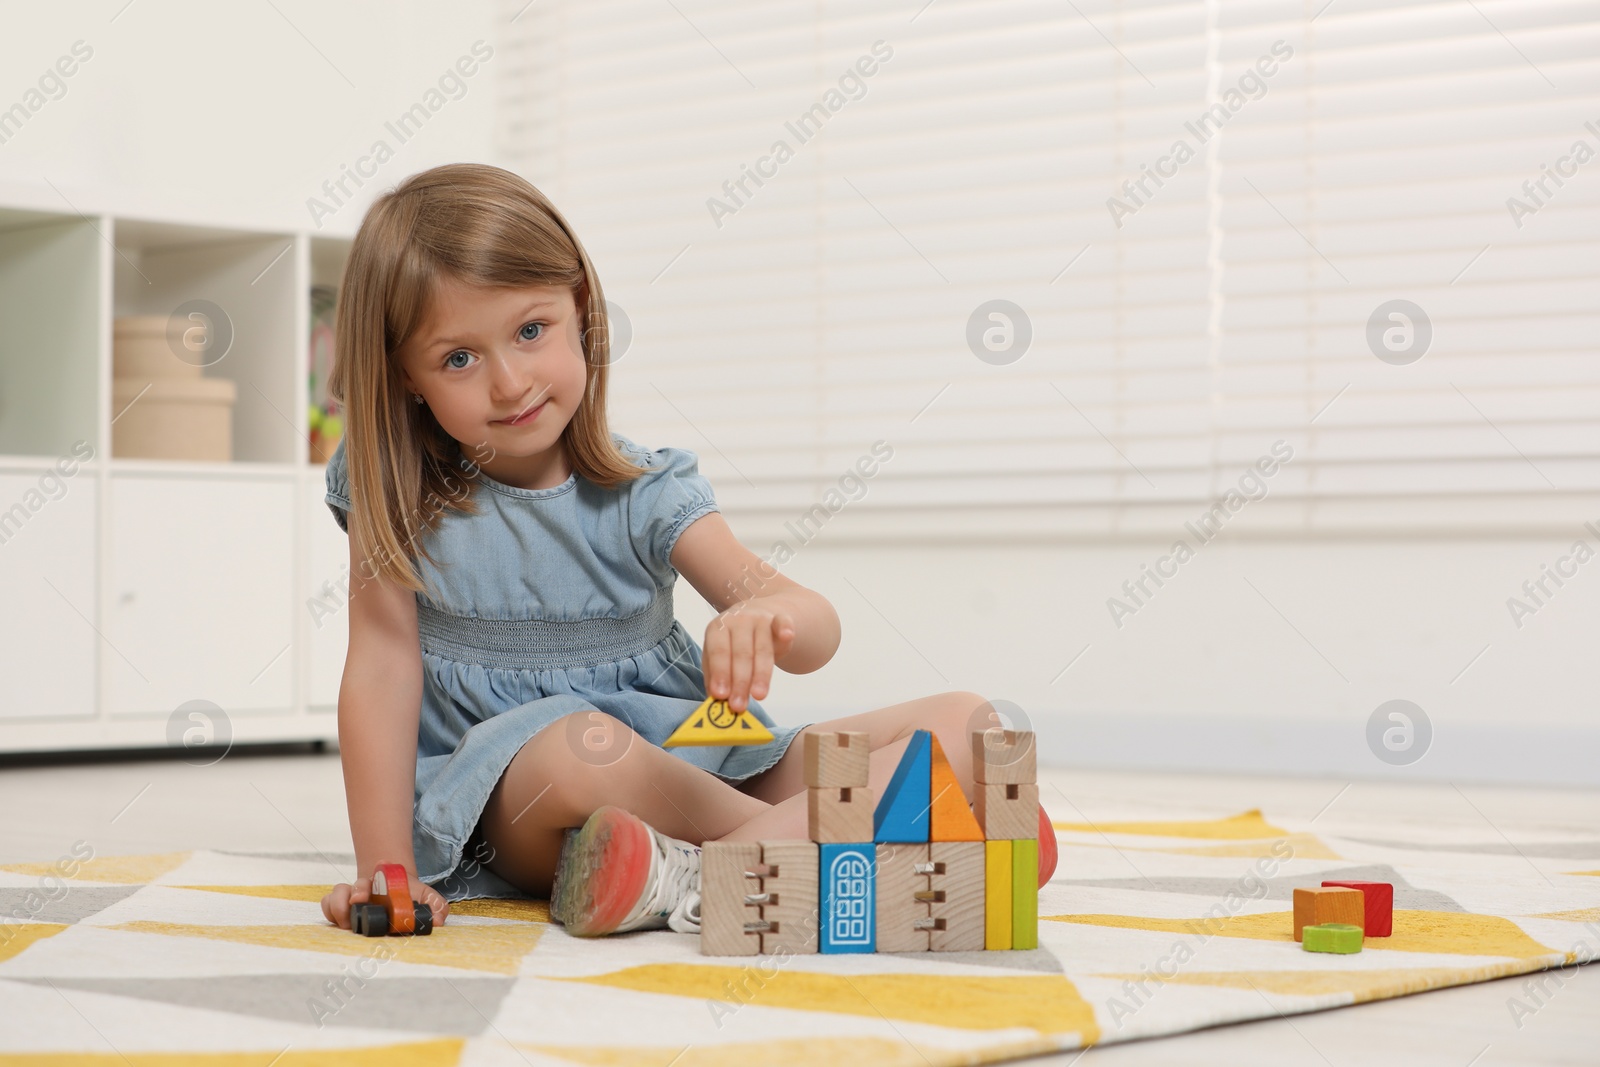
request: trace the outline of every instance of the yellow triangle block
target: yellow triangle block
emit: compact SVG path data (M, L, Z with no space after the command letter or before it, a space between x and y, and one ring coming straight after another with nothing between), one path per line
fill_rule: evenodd
M766 743L774 739L773 734L753 715L732 710L725 701L709 697L691 713L684 721L662 744L667 748L683 745L746 745Z

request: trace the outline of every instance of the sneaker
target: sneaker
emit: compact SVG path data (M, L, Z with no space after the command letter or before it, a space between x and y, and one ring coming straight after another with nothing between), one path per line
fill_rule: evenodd
M574 936L597 936L634 930L666 927L679 932L698 933L700 928L700 893L701 847L662 834L620 806L605 805L595 811L580 829L566 831L551 890L550 916Z

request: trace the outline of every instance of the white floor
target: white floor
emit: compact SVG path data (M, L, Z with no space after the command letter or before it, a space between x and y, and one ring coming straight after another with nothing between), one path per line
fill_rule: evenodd
M257 756L234 753L211 767L194 767L168 759L0 768L0 862L54 861L83 839L100 855L210 848L321 851L330 856L329 879L346 879L351 846L338 754ZM1234 1026L1031 1061L1054 1065L1212 1064L1335 1067L1388 1063L1448 1067L1493 1067L1514 1064L1594 1064L1600 1061L1600 969L1599 965L1580 969L1536 1014L1515 1022L1507 1005L1526 979L1516 978L1326 1012ZM1318 819L1319 828L1338 834L1341 822L1370 827L1376 821L1490 832L1509 840L1554 831L1586 839L1600 837L1600 791L1544 790L1480 786L1400 785L1321 779L1054 771L1041 773L1042 797L1054 818L1078 821L1144 815L1163 818L1178 813L1224 815L1258 806L1275 819Z

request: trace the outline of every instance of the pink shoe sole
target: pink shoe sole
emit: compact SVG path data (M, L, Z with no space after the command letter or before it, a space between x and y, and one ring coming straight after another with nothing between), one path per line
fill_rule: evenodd
M601 936L615 931L644 891L654 846L647 826L635 816L620 807L605 805L595 811L563 850L556 875L551 909L572 936Z

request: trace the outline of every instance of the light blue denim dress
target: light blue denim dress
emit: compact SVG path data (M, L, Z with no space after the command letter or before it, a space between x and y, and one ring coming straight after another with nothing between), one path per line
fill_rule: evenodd
M418 555L419 573L439 599L416 593L423 680L415 787L413 839L418 876L448 899L529 896L488 869L482 841L474 834L489 794L518 750L544 726L572 713L596 708L625 722L642 738L659 746L707 696L699 646L673 615L675 571L668 560L677 538L690 523L718 507L695 453L671 447L650 451L613 432L621 453L648 473L611 491L573 473L561 486L533 490L504 485L478 470L472 478L478 515L447 512L424 541L439 567ZM748 710L772 731L775 740L758 746L675 746L670 753L734 783L775 765L805 724L778 727L755 699ZM326 466L326 501L343 530L351 504L343 441ZM573 759L584 758L583 730L574 729Z

